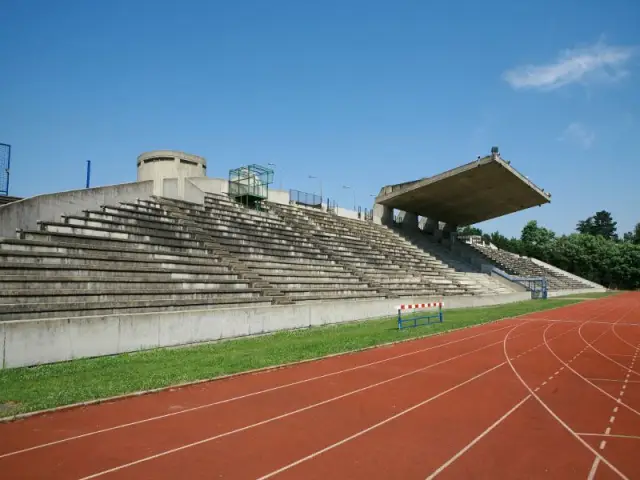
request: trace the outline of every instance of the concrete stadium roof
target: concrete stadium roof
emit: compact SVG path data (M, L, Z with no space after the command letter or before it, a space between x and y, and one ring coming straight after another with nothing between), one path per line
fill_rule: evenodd
M470 225L543 204L550 203L550 194L546 193L513 168L498 155L491 155L429 178L383 187L375 201L380 204L454 225L463 226Z

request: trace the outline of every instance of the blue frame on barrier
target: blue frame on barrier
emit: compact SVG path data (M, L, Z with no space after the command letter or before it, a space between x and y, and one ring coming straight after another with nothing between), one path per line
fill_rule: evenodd
M430 319L438 319L439 324L443 322L443 313L442 308L445 304L442 302L434 302L436 303L401 305L397 307L398 317L397 316L398 328L400 331L407 323L409 327L416 327L420 325L427 325L432 323ZM402 312L414 312L417 310L422 310L431 308L438 307L437 313L415 316L407 319L402 317ZM418 322L418 320L426 320L426 322Z

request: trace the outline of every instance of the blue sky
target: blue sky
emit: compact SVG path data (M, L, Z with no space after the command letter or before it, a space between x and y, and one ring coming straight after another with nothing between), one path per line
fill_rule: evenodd
M530 218L560 233L572 231L577 221L603 208L612 212L622 233L640 221L640 28L640 4L637 0L537 2L485 1L268 1L46 1L26 0L3 3L0 13L0 141L13 146L10 194L23 196L84 187L86 159L92 159L93 185L106 185L136 180L135 156L149 149L177 149L207 157L209 175L226 177L229 169L249 163L276 163L276 186L312 192L318 185L309 175L322 177L324 194L349 207L354 195L341 186L351 185L360 205L367 206L382 185L429 176L475 159L496 144L511 164L553 195L551 204L488 222L479 226L515 236Z

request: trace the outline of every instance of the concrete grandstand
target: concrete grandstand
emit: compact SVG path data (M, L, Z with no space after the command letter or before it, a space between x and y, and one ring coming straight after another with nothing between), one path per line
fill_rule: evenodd
M600 286L526 259L517 259L492 247L456 241L454 228L549 202L550 197L503 161L497 153L440 175L397 186L384 187L376 200L373 220L362 218L355 211L295 204L286 191L264 189L264 200L258 209L245 207L229 194L230 179L206 177L206 159L177 151L146 152L138 157L138 182L37 196L0 205L0 280L2 284L0 312L0 357L4 368L225 338L389 315L400 297L403 303L423 303L446 298L448 307L485 305L530 299L526 286L510 279L509 275L544 275L553 294L596 289ZM402 223L393 222L393 207L404 210Z

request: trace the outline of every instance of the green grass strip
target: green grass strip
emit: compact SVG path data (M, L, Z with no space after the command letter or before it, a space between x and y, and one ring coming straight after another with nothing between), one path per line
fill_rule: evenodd
M445 310L444 322L398 331L395 317L290 331L181 348L167 348L31 367L0 370L0 417L98 399L204 379L212 379L223 375L319 357L373 346L389 342L422 337L436 333L524 314L572 304L579 301L567 299L549 299L528 301L489 307Z
M621 293L617 291L609 291L605 292L593 292L565 295L558 297L554 297L560 299L595 299L607 297Z

